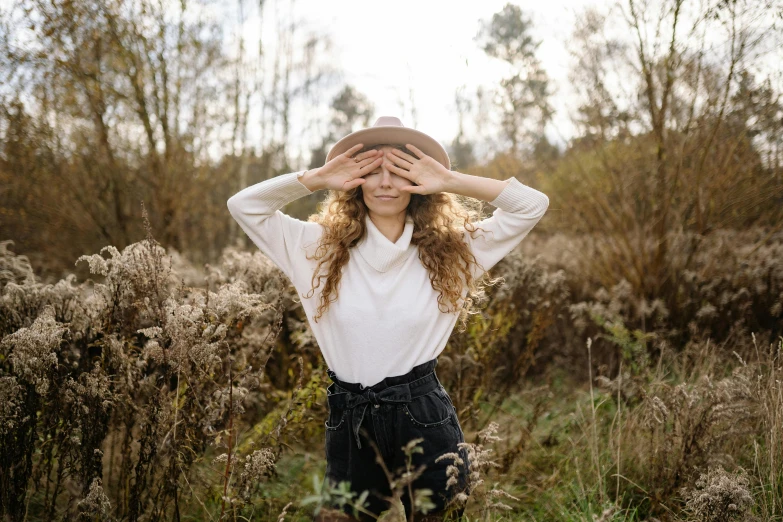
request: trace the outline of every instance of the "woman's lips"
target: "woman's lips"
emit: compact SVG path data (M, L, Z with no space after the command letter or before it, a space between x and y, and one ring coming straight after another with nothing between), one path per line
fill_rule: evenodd
M385 200L389 200L394 199L397 197L385 196L378 196L377 199Z

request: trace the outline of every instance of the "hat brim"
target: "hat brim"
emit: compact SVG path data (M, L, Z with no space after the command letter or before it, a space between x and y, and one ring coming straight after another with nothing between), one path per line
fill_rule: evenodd
M365 147L381 144L400 145L411 144L449 169L451 169L449 157L443 146L436 140L424 133L411 128L395 126L374 126L369 128L358 130L340 139L330 150L326 159L327 163L337 156L344 153L351 148L360 143Z

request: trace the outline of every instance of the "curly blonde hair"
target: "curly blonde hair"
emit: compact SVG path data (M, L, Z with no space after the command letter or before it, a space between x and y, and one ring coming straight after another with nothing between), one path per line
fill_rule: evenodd
M443 313L460 311L460 333L465 330L468 316L479 312L474 306L486 298L484 289L502 279L487 279L486 272L478 279L472 278L471 267L474 264L484 270L470 250L463 238L463 228L472 234L479 229L473 223L481 218L482 201L444 192L425 195L412 194L407 210L414 223L411 244L418 245L419 259L429 272L432 288L439 293L438 306ZM349 249L354 246L367 234L365 220L368 210L363 198L362 186L346 191L330 190L324 200L317 205L318 212L309 216L308 221L320 223L324 229L314 256L307 258L319 261L312 278L312 288L306 297L311 297L323 278L326 279L315 318L316 322L339 295L338 288L343 268L350 259ZM417 157L403 145L379 144L365 147L353 155L389 145ZM465 300L459 305L464 284L468 290ZM443 304L449 305L445 311L440 308ZM325 265L325 274L319 274Z

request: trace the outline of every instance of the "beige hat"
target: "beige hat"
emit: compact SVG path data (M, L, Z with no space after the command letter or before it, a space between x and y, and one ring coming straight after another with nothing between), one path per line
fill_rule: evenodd
M351 133L339 140L330 150L325 161L328 162L361 142L365 147L381 144L402 145L409 143L420 149L425 154L433 158L450 170L450 161L447 153L443 146L436 140L424 133L404 126L399 118L391 116L380 116L372 127L359 130Z

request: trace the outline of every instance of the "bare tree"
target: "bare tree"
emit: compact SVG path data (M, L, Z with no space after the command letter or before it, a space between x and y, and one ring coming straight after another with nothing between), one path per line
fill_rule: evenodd
M771 152L776 138L763 138L762 134L780 135L773 116L781 111L773 94L753 86L749 71L756 51L773 33L764 27L765 6L742 2L721 2L696 8L679 0L652 2L627 1L608 13L590 9L580 17L572 39L575 62L571 78L583 101L575 118L582 134L574 140L551 186L572 203L562 224L578 231L606 231L606 247L593 259L585 260L602 283L609 284L620 274L641 294L649 297L672 294L687 266L671 266L669 252L673 232L682 231L695 234L689 244L689 261L698 248L700 237L718 228L780 222L780 210L772 203L781 199L780 175L764 167L759 138ZM629 40L607 36L609 24L614 28L626 26L633 37ZM759 100L742 102L752 91ZM757 117L764 125L750 121Z
M532 143L538 141L543 135L544 128L552 116L552 110L549 104L549 79L535 54L541 42L534 42L530 33L532 22L523 16L522 10L517 6L509 3L488 22L483 23L476 39L487 55L508 62L514 74L502 80L496 102L501 111L501 127L505 137L510 141L512 155L518 155L522 149L521 144L526 138Z

